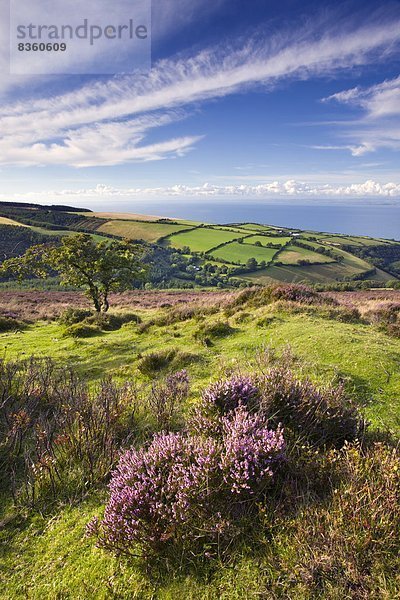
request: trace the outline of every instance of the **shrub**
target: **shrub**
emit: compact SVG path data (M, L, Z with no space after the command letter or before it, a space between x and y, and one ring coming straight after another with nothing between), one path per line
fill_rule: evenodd
M399 489L400 485L400 451L381 444L376 444L367 449L361 449L359 444L345 446L342 450L333 452L325 458L326 465L333 471L341 471L341 481L333 486L330 502L314 503L305 507L299 517L291 520L287 530L288 521L285 515L276 523L276 532L285 527L286 536L294 542L280 567L285 575L290 574L290 589L302 589L306 583L308 592L307 597L324 598L393 598L397 596L396 576L399 568L400 540L398 533L400 529ZM293 597L286 584L283 593L284 597Z
M357 308L340 305L320 304L312 304L302 303L286 300L278 300L274 306L276 309L291 313L292 314L307 314L326 319L336 320L345 323L358 323L361 319L361 314Z
M280 285L272 288L270 293L272 300L283 300L296 302L304 304L318 304L327 303L332 304L337 302L330 298L323 297L312 289L304 285L293 285Z
M96 326L105 331L114 331L119 329L125 324L130 323L134 323L138 324L141 323L141 319L137 314L133 313L120 313L116 314L110 313L96 313L85 319L86 323Z
M87 491L89 487L107 478L117 459L121 445L129 443L135 430L133 420L136 403L137 389L130 384L117 385L107 378L91 391L70 369L57 367L50 359L32 359L28 361L6 363L0 360L0 396L3 400L0 407L0 471L5 489L10 489L17 501L34 505L44 501L48 504L60 499L71 499Z
M205 406L215 406L221 414L225 414L235 409L240 406L253 406L259 397L259 389L251 377L245 376L236 376L229 379L218 381L207 388L202 395L202 401Z
M393 337L400 338L400 322L398 323L392 323L387 325L385 330L387 334Z
M11 331L15 331L21 329L23 329L25 325L16 319L14 318L0 315L0 333L5 332Z
M256 322L256 326L259 327L264 328L262 327L267 327L273 323L275 320L276 322L276 317L274 316L266 316L259 318Z
M92 311L85 309L75 308L69 307L59 316L58 320L62 325L70 326L75 324L80 323L89 317L93 315Z
M279 425L276 431L269 430L266 426L264 421L259 415L250 415L245 407L241 406L227 416L222 417L222 430L223 448L220 463L224 481L231 493L246 498L250 495L258 494L261 490L272 478L274 465L280 462L284 457L284 441L282 429Z
M200 325L197 331L194 335L195 339L205 342L206 340L225 337L233 334L235 330L226 322L218 321L214 323L205 323Z
M81 309L75 309L70 307L63 312L58 319L61 324L68 326L79 324L91 325L96 327L101 330L110 331L119 329L123 324L133 322L138 324L141 323L141 319L137 314L128 312L120 313L95 313L89 310Z
M138 365L138 369L142 374L150 376L170 366L176 355L178 351L174 348L152 352L147 354L141 358Z
M110 497L102 522L92 521L89 525L89 533L97 534L99 545L119 554L133 554L138 543L146 559L155 555L182 556L182 552L194 556L203 554L206 546L208 554L221 553L240 531L240 517L252 511L256 512L259 493L271 483L275 469L283 458L284 442L281 431L271 432L258 417L249 415L243 407L222 420L222 437L220 441L205 436L186 436L182 434L160 434L155 437L149 447L138 450L132 449L123 454L110 482Z
M64 335L76 338L84 338L91 337L101 334L101 329L97 326L91 325L84 322L80 322L82 323L78 323L68 326L65 330Z
M148 404L152 413L156 419L158 430L165 430L170 429L174 421L177 417L177 409L181 407L188 395L189 389L189 379L186 369L167 376L163 382L154 382L151 387L148 397Z
M258 379L261 395L259 410L273 422L282 422L285 427L289 428L300 436L319 446L330 445L341 447L345 441L353 441L363 432L365 425L352 401L346 396L343 386L327 386L323 388L319 388L309 380L299 381L288 368L282 367L271 368L265 375Z
M322 296L312 289L304 285L294 284L288 284L284 285L272 285L263 287L251 288L242 291L232 302L231 306L240 306L242 305L259 307L279 300L299 303L308 305L319 304L337 305L338 303L335 299L327 296Z
M373 309L365 313L366 318L373 324L394 324L398 322L400 318L400 303L383 303L378 305Z
M139 360L138 369L142 374L149 376L153 376L162 371L169 368L173 368L177 370L182 369L199 360L203 357L193 353L181 351L176 348L167 349L153 352L151 352L145 355Z
M220 414L225 414L241 406L245 406L251 411L261 415L276 427L279 423L302 438L318 446L331 445L339 447L346 441L352 441L364 431L365 424L352 402L346 395L342 386L319 388L309 380L299 381L290 370L284 366L271 368L264 374L252 377L240 376L222 380L212 385L204 392L200 403L194 410L188 426L195 432L207 431L209 435L218 435Z

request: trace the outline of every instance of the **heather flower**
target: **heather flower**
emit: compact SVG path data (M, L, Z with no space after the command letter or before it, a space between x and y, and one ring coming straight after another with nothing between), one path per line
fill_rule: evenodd
M241 405L248 406L257 399L259 392L258 388L250 377L246 376L234 376L232 378L218 381L207 388L203 394L202 400L204 404L208 404L216 406L220 412L225 413L236 408Z
M110 497L102 524L102 535L99 543L118 552L128 552L132 544L139 543L146 554L153 552L164 544L177 538L188 540L201 536L208 512L213 505L213 498L218 490L218 448L214 440L191 437L185 437L181 434L158 434L148 448L138 450L132 449L123 454L110 482Z
M246 493L252 495L268 483L273 478L275 465L283 460L285 445L282 428L278 427L277 431L269 430L262 419L256 415L250 415L243 407L239 407L233 414L222 418L223 440L223 449L220 464L223 474L223 478L232 493L242 495Z
M146 556L160 552L173 545L188 549L193 553L205 545L220 544L238 531L239 523L235 521L240 513L240 503L255 498L255 494L271 481L277 464L283 458L284 442L280 427L276 432L268 430L261 418L251 415L241 406L220 419L222 437L218 439L204 436L186 436L180 433L158 434L147 448L131 449L122 455L110 483L110 497L102 523L92 522L88 527L90 533L98 535L99 545L118 553L131 553L134 547L138 544ZM249 507L255 509L255 502Z
M259 389L250 376L235 376L229 379L223 379L211 385L204 391L200 402L195 409L189 422L189 429L194 432L200 435L210 435L214 437L221 435L221 423L220 416L226 414L240 406L250 407L256 404L259 396Z

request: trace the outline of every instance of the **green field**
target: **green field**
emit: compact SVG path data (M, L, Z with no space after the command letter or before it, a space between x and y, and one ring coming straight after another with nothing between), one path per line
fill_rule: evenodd
M160 238L189 228L189 225L179 225L140 221L120 220L110 220L98 228L98 231L119 236L123 238L142 240L149 242L155 242Z
M242 229L253 231L263 231L267 232L271 230L272 229L268 226L263 225L259 224L241 224L240 227Z
M300 247L292 245L294 246L287 246L279 255L279 262L285 265L295 265L301 260L306 260L312 263L331 263L335 260L328 256Z
M341 264L335 263L328 264L306 265L270 265L267 269L253 273L247 274L243 277L247 280L255 283L266 284L275 281L280 281L290 283L297 283L306 281L312 283L323 283L327 281L339 281L346 278L350 278L354 274L354 270Z
M193 230L177 234L170 237L168 241L170 246L177 248L182 248L187 246L194 252L206 252L219 245L235 239L243 237L248 234L242 234L234 232L225 231L221 229L215 229L203 227Z
M8 359L31 355L42 356L51 356L57 361L70 364L93 381L103 377L105 373L118 377L133 376L143 378L137 371L137 362L141 355L149 351L179 345L186 350L202 356L203 360L193 364L190 369L196 382L208 382L212 366L228 364L231 359L243 357L245 352L255 352L257 348L270 344L281 349L289 342L295 353L312 365L316 375L326 380L338 369L356 381L362 381L361 392L367 385L375 401L368 406L368 415L378 424L378 415L389 423L400 408L398 391L400 384L400 373L397 366L400 356L400 339L391 338L370 325L357 323L343 323L308 314L273 313L277 317L266 330L255 327L255 320L271 313L269 305L252 310L249 321L237 322L239 308L230 320L235 329L234 335L221 339L214 345L207 348L192 337L199 325L195 318L176 324L172 330L170 325L154 326L145 334L139 333L135 325L125 325L119 331L104 332L92 338L78 339L63 336L66 328L56 322L39 321L18 332L0 334L0 353ZM134 309L145 321L160 316L170 310ZM385 369L393 371L393 375L386 381ZM221 318L218 314L207 318L212 322Z
M259 262L264 261L268 263L273 259L278 250L269 248L264 248L248 244L242 244L237 242L233 242L210 253L216 259L226 260L238 264L245 264L251 258L255 259Z
M282 246L289 242L293 238L289 237L272 236L264 235L256 235L245 239L243 243L250 244L254 244L259 241L263 246L267 244L277 244Z

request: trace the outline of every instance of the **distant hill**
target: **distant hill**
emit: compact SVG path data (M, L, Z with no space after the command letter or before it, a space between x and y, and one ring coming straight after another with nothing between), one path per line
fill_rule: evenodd
M89 209L83 208L79 208L61 205L40 205L32 203L18 202L6 202L0 201L0 209L3 207L28 208L32 208L36 210L50 210L55 211L78 212L82 213L84 212L88 213L93 212Z

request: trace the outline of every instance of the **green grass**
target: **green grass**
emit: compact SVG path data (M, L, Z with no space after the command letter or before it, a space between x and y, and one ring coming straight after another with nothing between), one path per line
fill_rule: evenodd
M211 252L212 258L218 259L227 260L237 264L245 264L250 258L254 258L259 262L264 260L267 264L270 262L278 251L277 249L264 248L244 243L233 242L229 244Z
M240 228L243 229L253 231L262 231L267 233L274 230L272 227L258 224L243 224L245 225L240 225Z
M203 228L199 228L194 230L177 234L170 237L169 240L169 245L176 248L182 248L187 246L194 252L206 252L223 243L245 236L246 233L241 234L236 232L225 231L221 229Z
M344 380L349 391L365 409L365 413L375 427L399 428L400 340L391 338L369 325L358 323L347 324L304 313L296 314L266 306L248 311L245 307L228 319L234 330L230 336L215 339L212 347L206 347L194 338L200 323L195 319L164 326L153 325L147 332L139 333L135 325L128 325L117 331L104 333L92 338L78 341L63 337L64 328L56 323L41 322L31 325L22 333L0 335L0 352L6 359L34 355L50 355L59 363L73 365L93 382L108 374L119 378L146 379L138 371L139 357L145 353L179 347L201 358L188 367L194 391L190 402L195 402L200 389L229 369L238 367L243 371L254 368L257 353L268 347L282 351L290 344L300 376L311 376L314 381L326 383L338 378ZM35 514L19 516L0 529L0 599L5 600L53 600L132 599L215 599L237 600L260 597L270 598L269 589L283 589L281 597L305 600L316 596L328 600L345 596L341 594L312 596L305 582L301 584L301 577L290 583L298 564L297 554L302 552L301 540L292 537L290 527L275 531L272 542L269 529L259 533L264 536L261 546L251 546L236 555L234 563L220 564L204 578L200 572L168 573L152 578L141 571L135 561L118 560L109 554L94 547L93 541L84 537L85 527L92 516L101 515L105 500L104 492L97 492L79 504L61 507L53 516ZM163 315L161 310L141 310L140 314L144 321ZM227 317L216 314L206 318L209 325ZM6 501L2 508L8 516L13 513ZM388 590L387 598L397 597L387 581ZM266 327L258 327L257 322L263 319L269 323Z
M93 381L99 379L106 373L119 377L138 376L137 365L141 355L159 349L182 347L187 351L200 355L203 360L190 366L195 382L202 383L208 381L212 371L216 375L217 365L228 365L232 360L240 362L265 344L281 349L290 344L294 352L312 365L316 374L328 379L336 372L344 373L356 386L362 397L366 399L373 397L374 401L367 414L376 421L378 414L390 422L400 407L398 393L400 378L398 367L400 356L400 341L374 329L372 325L348 324L309 315L277 314L273 324L265 330L254 326L255 321L270 312L267 307L253 311L251 320L237 325L231 320L235 330L234 335L219 339L212 348L206 348L193 337L200 327L195 319L162 327L153 325L147 333L139 333L135 325L129 324L114 332L106 332L91 338L76 340L64 336L64 327L55 322L41 322L28 326L24 332L0 334L0 354L9 359L33 355L40 356L52 356L57 362L70 364ZM137 311L144 320L161 313L155 311ZM211 323L221 318L217 315L209 318ZM386 382L387 372L391 372L390 381Z
M125 238L143 240L149 242L155 242L162 237L180 231L190 228L188 225L181 224L177 225L142 221L116 220L111 220L100 226L98 231L119 236Z
M287 265L279 266L272 264L267 269L243 276L247 280L256 281L260 283L269 283L278 281L290 283L308 282L315 283L325 283L328 281L340 281L362 272L352 269L345 265L337 263L330 263L321 265Z
M330 257L301 247L295 246L287 246L279 255L278 260L285 265L296 265L301 260L306 260L312 263L330 263L335 261Z
M269 235L256 235L245 239L243 243L250 244L254 244L259 241L263 246L267 244L277 244L283 246L291 240L291 237L267 236Z

